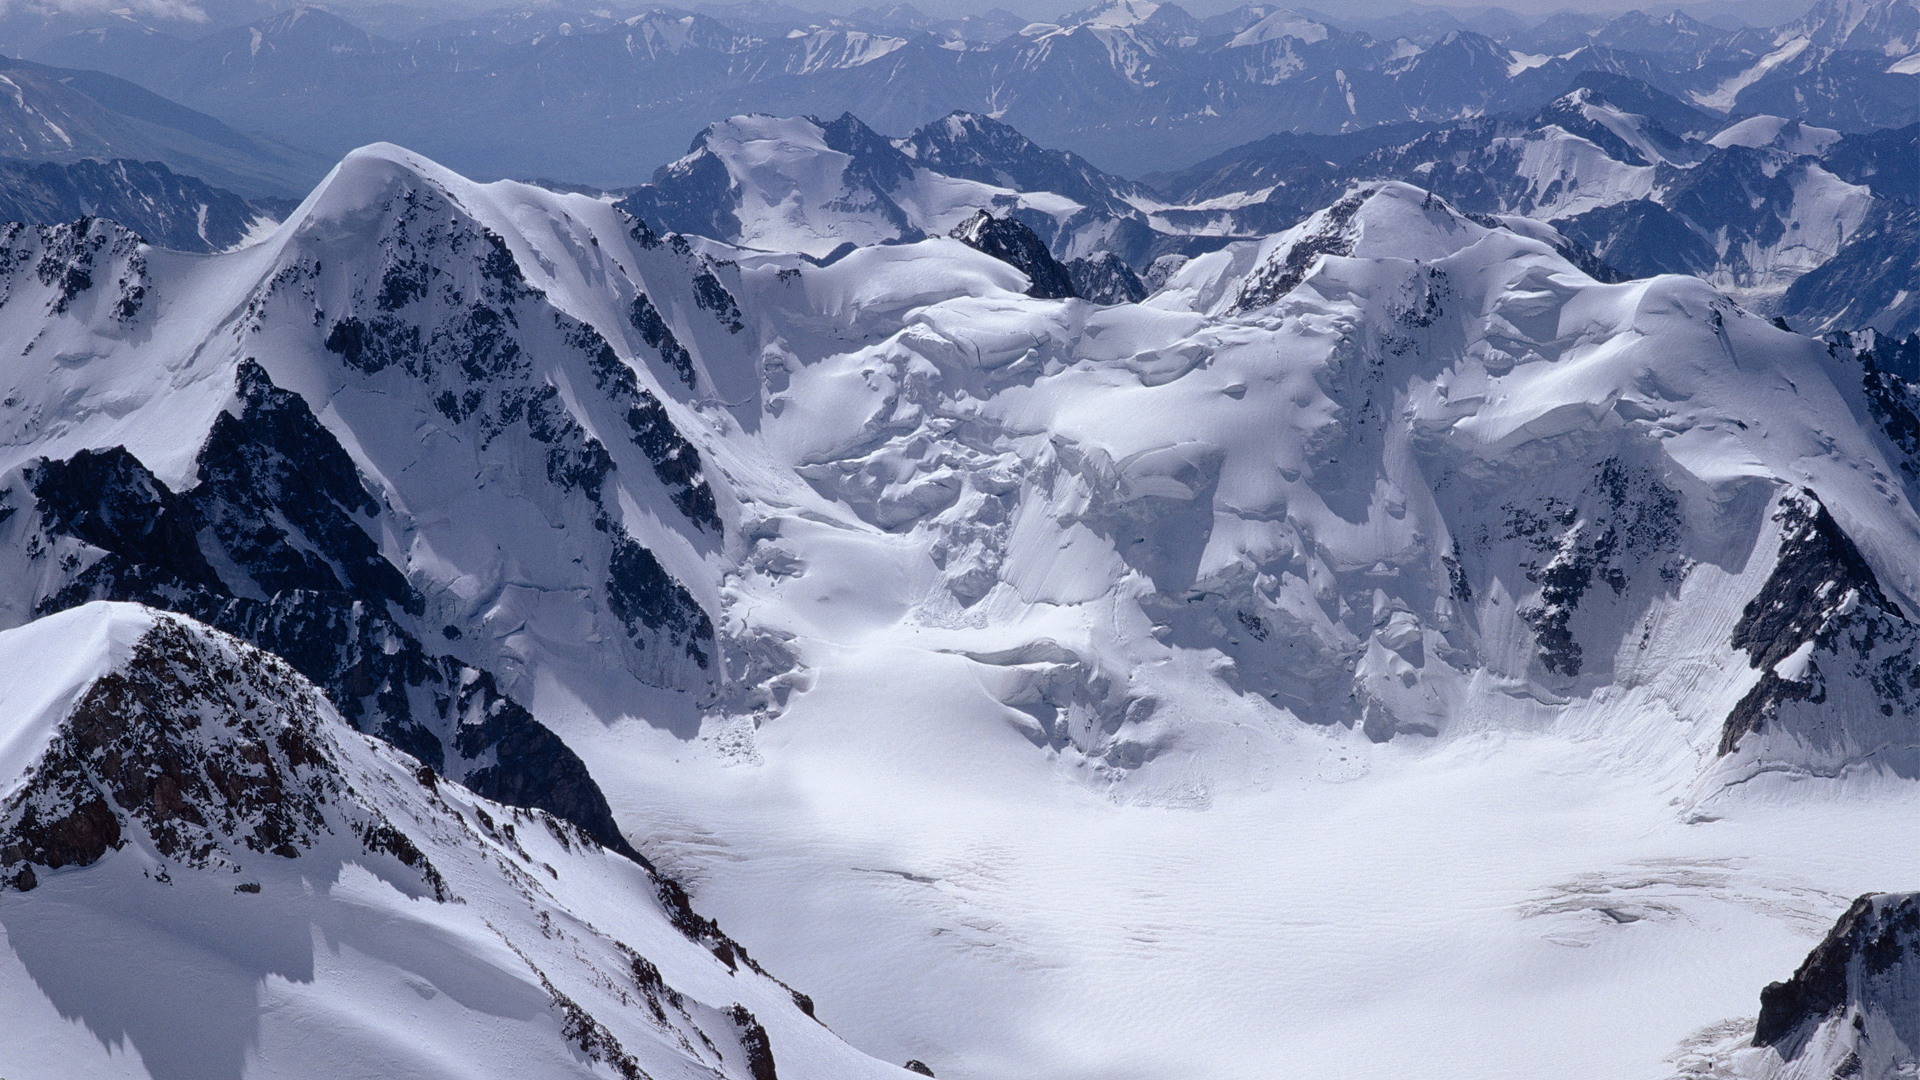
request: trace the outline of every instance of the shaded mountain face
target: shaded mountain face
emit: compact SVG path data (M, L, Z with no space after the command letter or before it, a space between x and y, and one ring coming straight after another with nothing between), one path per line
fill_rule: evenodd
M244 135L206 114L196 112L130 82L91 70L70 70L13 59L0 59L0 71L13 89L0 111L0 153L9 158L74 163L85 160L128 159L160 163L175 171L247 196L298 197L325 171L326 163L306 152ZM96 176L77 180L78 184L101 183Z
M1753 1043L1804 1069L1814 1064L1830 1075L1893 1075L1920 1055L1920 894L1869 894L1856 899L1790 979L1769 985L1763 992Z
M1868 893L1847 906L1790 977L1768 984L1761 993L1758 1014L1751 1024L1733 1025L1731 1033L1689 1055L1697 1070L1744 1080L1785 1080L1802 1077L1898 1077L1910 1072L1920 1057L1920 1031L1915 1004L1920 995L1920 893Z
M397 138L472 172L559 177L616 188L681 151L681 139L716 116L753 112L834 116L851 111L884 132L910 131L956 110L995 116L1049 146L1068 148L1106 171L1132 176L1181 166L1255 136L1282 131L1340 133L1384 123L1448 120L1538 108L1583 76L1631 76L1719 115L1768 112L1850 130L1915 122L1917 72L1910 71L1912 0L1873 0L1862 18L1841 0L1829 0L1805 19L1770 32L1729 33L1682 16L1654 19L1636 13L1548 42L1484 22L1430 37L1411 23L1344 29L1334 20L1259 5L1208 23L1171 5L1106 4L1041 24L1012 18L983 38L896 11L822 17L789 10L662 11L631 15L567 7L506 10L426 30L395 21L382 38L321 9L303 8L197 36L127 18L46 43L35 55L48 62L115 73L245 129L268 131L337 153L379 138Z
M609 853L564 819L487 800L347 726L324 695L282 659L191 620L127 604L91 604L0 634L0 653L9 669L5 802L0 802L0 890L13 961L48 988L88 987L84 1000L68 1001L74 1020L137 1052L145 1073L161 1080L242 1074L250 1041L295 1037L314 1041L300 1068L353 1067L380 1037L380 1022L361 1010L396 996L447 1000L413 1047L425 1075L579 1076L583 1064L626 1076L690 1074L769 1080L779 1064L797 1075L883 1076L896 1071L852 1050L812 1019L810 1001L772 978L650 868ZM224 982L277 981L285 1008L242 1020ZM105 1048L39 1043L41 1065L83 1073L108 1061ZM55 926L100 936L76 952L30 943ZM316 922L351 955L317 962L309 933ZM171 966L196 954L190 975Z
M160 163L118 159L105 162L86 160L69 163L0 161L0 219L32 226L53 226L97 216L125 226L155 245L181 251L209 252L235 247L283 217L291 205L283 200L249 200L191 177L174 173Z
M916 130L894 144L911 160L939 173L1021 192L1050 192L1077 201L1089 210L1107 216L1126 216L1135 208L1127 199L1152 198L1150 189L1100 171L1070 152L1044 149L1008 125L988 116L957 112Z
M1038 299L1065 299L1078 297L1075 282L1068 269L1055 260L1033 231L1012 218L999 219L983 210L954 228L951 235L968 246L1009 264L1024 273L1030 282L1026 295Z
M192 416L17 461L6 485L17 589L7 601L15 622L97 599L137 601L190 615L285 656L352 721L483 794L562 815L614 850L629 850L583 763L496 681L506 656L481 628L489 611L509 619L516 633L544 633L537 602L519 616L518 582L592 595L601 629L631 678L686 689L708 684L717 659L710 615L622 519L629 490L610 478L624 462L642 494L710 547L724 530L697 451L682 437L657 392L641 384L599 331L567 314L525 277L510 247L443 188L382 158L366 157L344 165L272 242L237 253L242 292L226 296L159 287L170 266L195 281L193 266L102 220L10 234L6 305L19 318L34 309L98 326L95 354L121 352L136 383L141 343L209 318L229 352L169 397ZM611 237L633 246L626 260L674 266L666 291L628 290L615 333L631 337L683 393L699 381L682 311L697 311L719 338L737 332L737 310L709 267L618 217ZM373 433L406 422L387 410L397 390L417 419L429 416L499 468L531 470L500 490L502 512L547 525L502 547L467 531L492 496L450 501L444 489L407 511L405 487L366 480L386 468L437 484L408 463L412 451ZM410 577L415 559L459 563L450 539L426 539L444 528L481 541L468 552L503 578L492 594L432 596ZM309 401L280 384L362 386L366 439L323 426ZM589 432L575 408L593 409L611 447ZM16 396L16 421L32 426L37 407ZM554 383L563 377L592 397L563 399Z

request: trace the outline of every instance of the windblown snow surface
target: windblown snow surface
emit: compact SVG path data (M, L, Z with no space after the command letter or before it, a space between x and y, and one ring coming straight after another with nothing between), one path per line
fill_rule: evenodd
M628 839L856 1049L960 1079L1209 1080L1256 1076L1546 1078L1774 1075L1778 1053L1748 1046L1761 987L1790 974L1856 895L1920 879L1913 658L1920 538L1904 451L1883 431L1853 355L1775 328L1693 278L1598 284L1530 229L1484 226L1406 184L1368 185L1286 233L1191 260L1142 305L1033 300L1021 273L950 238L861 248L829 264L657 237L593 198L468 182L394 147L358 151L268 240L234 254L188 258L142 248L136 311L105 269L82 289L16 267L0 325L12 362L4 412L7 469L123 444L173 491L194 490L197 452L253 359L346 449L374 501L362 527L423 600L417 617L581 754ZM398 935L434 910L354 870L288 889L274 917L315 967L222 974L240 1075L302 1075L279 1032L463 1025L531 1054L502 1009L353 935ZM48 943L52 907L94 896L133 942L167 916L111 906L147 887L128 851L1 896L6 1077L157 1072L142 1030L64 997L89 953ZM528 290L511 301L527 379L578 431L538 446L493 410L491 375L347 362L344 320L425 320L503 249ZM647 547L712 622L711 631L624 628L602 578L614 530ZM0 639L54 687L6 716L0 760L91 670L50 616ZM697 450L712 522L689 508L685 475L640 456L619 418L642 390ZM72 545L5 561L13 624L95 555ZM577 911L617 935L622 877L593 856ZM552 454L590 442L614 459L588 492ZM856 1076L826 1045L789 1066L769 1020L783 1077ZM577 326L592 327L634 383L593 379ZM360 1057L310 1074L399 1076L406 1069ZM526 1075L466 1047L467 1075ZM432 939L483 941L473 909ZM10 529L40 528L20 482ZM355 768L398 768L361 740ZM294 1016L323 997L354 1015ZM328 991L377 983L377 1004Z

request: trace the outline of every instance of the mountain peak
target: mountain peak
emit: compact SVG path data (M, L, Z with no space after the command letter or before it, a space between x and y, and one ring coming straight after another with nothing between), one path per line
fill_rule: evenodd
M1017 268L1028 276L1030 284L1026 295L1038 299L1069 299L1078 296L1069 270L1055 259L1032 230L1014 218L996 218L984 208L953 229L950 235L971 247Z
M1449 256L1488 234L1489 228L1465 217L1432 193L1402 182L1392 181L1353 188L1345 197L1291 229L1262 243L1260 259L1241 285L1231 310L1245 313L1276 302L1306 279L1319 256L1432 260Z
M1098 27L1122 27L1138 25L1151 19L1163 5L1152 0L1109 0L1109 2L1087 8L1068 16L1063 22L1067 25L1082 25Z
M1331 30L1326 24L1291 9L1282 9L1266 16L1231 39L1227 44L1228 48L1242 47L1280 39L1291 39L1306 43L1317 43L1327 39Z
M311 4L298 6L262 19L241 31L253 35L248 55L257 55L262 49L287 44L306 49L323 49L334 52L362 52L370 50L378 41L372 35L326 8Z

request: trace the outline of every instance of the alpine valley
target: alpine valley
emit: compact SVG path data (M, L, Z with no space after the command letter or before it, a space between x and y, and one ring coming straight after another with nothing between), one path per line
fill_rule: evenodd
M1001 51L1151 41L1169 68L1238 48L1309 71L1336 52L1356 123L1253 131L1128 180L978 109L915 119L740 114L712 121L643 185L475 180L390 141L349 151L297 205L280 197L309 152L132 85L194 85L223 28L117 79L30 64L6 113L21 160L1 163L0 319L0 1077L25 1078L613 1077L664 1080L1240 1080L1251 1077L1678 1080L1914 1080L1920 1059L1920 208L1920 123L1882 78L1919 79L1912 0L1828 1L1783 29L1730 31L1672 18L1522 26L1617 56L1655 42L1667 65L1578 68L1501 45L1499 96L1433 113L1399 108L1433 55L1482 46L1458 29L1412 50L1270 9L1240 29L1126 1L986 45L966 44L989 18L921 30L961 73ZM701 14L595 28L751 59L775 45ZM567 42L500 15L444 32L446 56ZM225 172L118 148L192 131ZM130 49L132 14L45 46ZM328 51L426 71L365 34ZM256 71L295 53L257 31L236 51ZM276 16L288 34L336 17L305 8ZM68 154L51 131L99 139Z

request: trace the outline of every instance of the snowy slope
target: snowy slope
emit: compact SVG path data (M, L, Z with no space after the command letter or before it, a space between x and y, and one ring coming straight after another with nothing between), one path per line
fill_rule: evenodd
M577 756L575 821L652 859L863 1052L961 1077L1256 1076L1280 1059L1324 1076L1669 1077L1687 1047L1714 1044L1857 895L1920 878L1909 829L1920 765L1915 692L1920 397L1840 349L1779 329L1693 277L1598 281L1537 221L1472 216L1407 183L1360 184L1288 231L1189 259L1139 305L1033 298L1028 274L948 236L865 245L828 259L657 235L604 201L507 183L476 185L395 146L357 152L264 243L212 258L154 252L113 231L21 249L0 312L0 340L19 360L6 393L4 611L23 634L91 598L140 599L273 646L274 627L366 626L354 652L308 629L280 644L357 728L444 755L442 774L531 804L543 774L489 718L521 715Z
M280 660L199 625L130 605L91 604L0 635L0 661L10 673L0 816L0 921L7 945L0 973L7 997L0 1060L10 1075L186 1078L352 1075L727 1078L902 1075L854 1051L808 1016L806 999L766 975L645 868L604 851L564 822L478 798L345 724L320 693Z
M1228 1075L1280 1047L1332 1075L1371 1075L1396 1060L1442 1076L1647 1075L1693 1031L1749 1009L1761 975L1735 976L1703 925L1783 962L1833 910L1815 892L1916 869L1877 811L1865 810L1844 858L1807 863L1799 818L1749 804L1793 778L1912 775L1912 706L1877 696L1849 644L1812 614L1805 667L1766 669L1801 686L1816 665L1859 727L1829 732L1823 714L1769 713L1760 739L1727 724L1765 675L1734 640L1746 606L1787 581L1846 602L1784 555L1786 507L1806 485L1841 514L1887 595L1912 595L1914 518L1888 448L1852 417L1845 364L1684 278L1601 286L1536 240L1473 223L1411 188L1390 187L1338 207L1284 238L1196 259L1143 307L1101 310L1020 300L1018 277L928 297L925 282L959 254L937 242L862 251L786 284L771 270L748 275L742 291L804 361L772 400L762 439L835 508L795 491L759 501L761 544L734 585L737 618L788 639L802 666L776 682L767 718L716 733L717 764L653 786L646 812L683 818L646 841L736 920L765 936L803 919L824 944L785 952L830 989L822 1006L872 1044L991 1077L1042 1054L1068 1075L1095 1075L1144 1054L1146 1075ZM1489 988L1436 1009L1437 985L1259 923L1254 911L1286 911L1335 938L1379 931L1370 905L1438 951L1492 949L1542 980L1488 973ZM1406 850L1453 829L1486 845L1483 888L1550 924L1512 939L1499 917L1410 913L1389 891L1424 909L1456 858ZM1565 1043L1565 1018L1677 963L1702 975ZM1776 859L1735 911L1706 900L1718 861L1745 846ZM942 1013L953 980L1064 1012L1058 1025L1028 1026L1020 1009ZM1428 1038L1469 1023L1489 1040L1397 1060L1363 1034L1388 1024ZM871 996L846 983L846 950L888 965L934 956L938 978L902 978ZM1168 1049L1188 1029L1113 984L1223 1012L1192 1051ZM1279 1023L1240 1009L1330 994L1355 1010ZM1508 831L1515 816L1551 835L1592 827L1561 865ZM917 1002L913 1032L864 1019L904 995ZM1544 809L1572 782L1589 826L1571 826ZM1332 853L1385 844L1396 856L1371 873ZM882 940L811 913L854 903ZM1276 820L1296 853L1235 871L1238 859L1269 851ZM722 812L675 809L717 787L734 802ZM1085 802L1056 788L1055 768L1103 793ZM1484 782L1508 793L1503 813L1464 794ZM810 882L803 895L765 907L786 874ZM1322 810L1340 780L1367 809ZM812 824L777 818L797 784ZM1107 802L1198 810L1192 823ZM1310 884L1330 878L1357 908L1341 908ZM1635 874L1652 874L1660 900L1635 900ZM1600 946L1607 959L1567 960L1568 946ZM1727 817L1745 820L1737 833L1698 829ZM1530 1005L1521 987L1559 987ZM1206 945L1224 923L1236 945ZM1555 886L1591 872L1605 884Z

